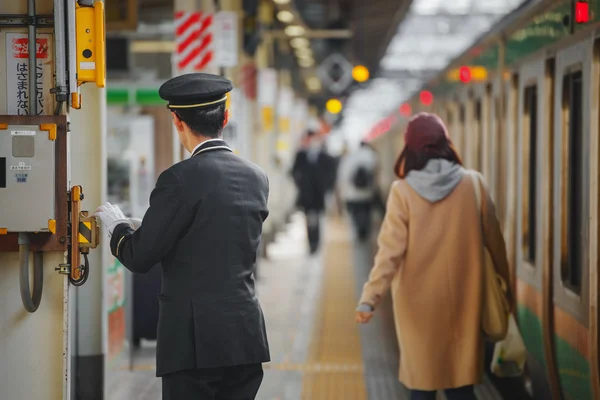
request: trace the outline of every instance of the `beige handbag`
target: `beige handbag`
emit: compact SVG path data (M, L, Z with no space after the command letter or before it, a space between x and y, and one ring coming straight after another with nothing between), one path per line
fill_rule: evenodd
M507 296L508 286L504 279L497 273L490 254L485 244L484 238L483 253L484 281L484 285L482 317L482 329L487 339L493 342L498 342L504 339L507 335L509 324L510 305ZM478 178L475 172L469 172L474 186L481 229L482 238L484 234L482 216L482 206L481 186Z

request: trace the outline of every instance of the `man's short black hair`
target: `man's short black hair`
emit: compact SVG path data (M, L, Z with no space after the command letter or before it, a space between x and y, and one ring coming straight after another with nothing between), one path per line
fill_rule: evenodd
M194 108L184 108L173 110L183 122L187 124L192 132L197 135L212 138L219 138L222 132L225 118L226 104L224 103L213 106Z

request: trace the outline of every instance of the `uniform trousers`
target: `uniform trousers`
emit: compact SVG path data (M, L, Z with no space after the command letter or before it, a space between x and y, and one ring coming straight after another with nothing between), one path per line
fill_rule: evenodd
M162 400L254 400L262 382L263 376L262 364L250 364L237 366L186 370L164 375L162 379Z

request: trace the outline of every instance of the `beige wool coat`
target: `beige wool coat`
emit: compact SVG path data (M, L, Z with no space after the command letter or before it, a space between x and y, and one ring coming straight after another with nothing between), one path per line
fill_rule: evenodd
M399 380L410 389L423 390L440 390L481 383L483 375L483 339L481 324L483 277L482 272L482 247L485 242L498 272L506 281L510 283L505 244L495 212L495 208L481 177L477 172L481 183L484 234L482 236L472 180L467 172L448 197L432 204L423 198L403 179L393 183L388 199L386 215L378 239L379 248L368 281L364 286L361 302L376 307L383 295L391 289L397 337L401 354Z

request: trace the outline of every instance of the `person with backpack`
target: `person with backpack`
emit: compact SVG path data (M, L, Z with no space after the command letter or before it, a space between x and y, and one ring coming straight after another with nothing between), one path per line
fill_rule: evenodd
M342 198L346 204L347 209L355 229L357 239L360 241L366 241L370 236L372 221L372 210L378 196L377 179L377 153L364 141L360 143L359 148L343 157L340 163L338 173L338 184Z

